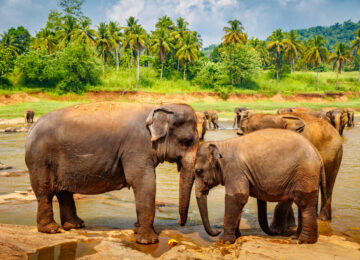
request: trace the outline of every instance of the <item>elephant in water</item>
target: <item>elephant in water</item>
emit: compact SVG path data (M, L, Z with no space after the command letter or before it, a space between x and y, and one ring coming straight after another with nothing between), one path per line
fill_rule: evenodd
M236 107L234 110L234 116L233 127L234 129L236 125L236 128L239 128L240 127L241 117L242 119L241 115L243 111L247 111L249 110L245 107L239 108L241 107Z
M295 202L299 209L299 223L297 231L300 243L316 243L318 236L316 213L320 180L322 193L325 198L326 193L324 168L321 157L318 152L308 140L293 131L278 129L264 129L239 138L235 138L221 141L207 142L201 144L197 153L195 168L195 192L199 209L204 227L208 234L212 236L218 235L220 231L214 232L211 227L209 222L207 204L207 196L210 189L220 184L225 186L225 203L224 232L220 238L220 242L227 243L234 243L237 237L241 235L239 228L242 211L250 196L258 198L259 218L260 227L269 235L274 235L267 226L266 213L266 201L274 202L281 201L287 204Z
M347 108L343 110L346 114L347 112L348 120L347 125L348 127L352 127L355 126L354 119L354 109L350 108Z
M216 112L214 111L205 111L204 113L206 118L208 121L209 129L211 129L211 124L213 124L213 128L216 129L220 128L219 127L218 122L218 116Z
M73 193L97 194L132 186L135 196L137 219L135 226L136 242L146 244L158 242L158 235L154 232L153 224L155 213L155 193L156 189L155 174L155 166L165 161L176 163L180 172L180 186L179 209L182 226L186 222L192 186L194 181L193 170L199 139L196 127L196 114L190 106L182 104L168 104L158 107L143 105L106 102L79 105L54 111L42 116L29 131L26 141L25 156L26 164L29 170L30 181L38 202L37 219L37 225L38 231L46 233L55 233L60 231L59 226L55 221L53 215L52 199L55 194L59 202L61 223L64 230L84 227L84 221L77 216Z
M317 118L305 113L289 113L287 114L276 115L266 114L257 114L242 122L241 130L240 128L237 133L241 135L267 128L276 128L289 129L298 132L310 141L318 150L323 160L325 169L327 193L327 199L322 197L321 206L321 210L319 218L323 220L331 220L331 207L332 193L336 178L342 159L343 150L341 137L334 127L324 120ZM284 205L281 203L275 208L275 215L271 227L274 232L280 233L284 232L286 228L295 224L291 210L286 221L286 214L284 214L288 209L288 205Z
M199 140L202 141L204 140L204 138L207 128L207 122L206 117L204 113L205 112L201 112L197 111L196 113L197 123L197 129L199 136Z
M329 119L330 124L338 131L340 135L343 135L343 131L345 127L348 123L348 116L347 112L341 110L337 108L324 108L320 110L327 113L326 114L326 115Z
M25 124L29 124L35 122L33 121L35 113L33 110L29 109L28 111L27 109L24 113Z

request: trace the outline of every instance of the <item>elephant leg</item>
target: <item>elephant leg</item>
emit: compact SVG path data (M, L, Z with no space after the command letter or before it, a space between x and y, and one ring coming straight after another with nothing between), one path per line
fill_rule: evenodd
M298 223L297 232L297 236L300 236L302 229L302 217L301 210L298 206Z
M239 226L241 219L241 214L244 207L248 200L248 193L245 192L240 194L240 193L233 195L227 195L226 193L225 200L225 206L224 229L224 233L220 236L219 241L222 243L234 243L237 237L237 235L241 235L239 228Z
M60 232L60 227L55 221L53 215L53 206L52 204L53 194L45 194L37 195L38 206L37 215L37 227L39 232L48 233L54 234Z
M288 221L288 217L291 213L288 212L292 211L291 204L292 206L292 201L287 201L285 202L279 202L276 206L274 213L274 216L271 224L270 227L275 233L281 234L285 232L288 227L289 224L292 224L287 222ZM291 215L289 220L295 222L295 219L291 220ZM292 213L292 218L293 216L293 211Z
M318 196L318 192L313 192L312 194L306 193L301 193L295 198L295 202L299 208L299 211L301 215L298 232L300 233L298 239L299 243L304 243L309 244L316 243L318 236L318 230L316 214L316 207Z
M133 189L135 197L137 218L138 221L135 225L136 241L141 244L149 244L158 242L158 235L155 233L153 225L155 214L155 194L156 190L155 175L154 169L149 169L141 174L137 174L133 181L131 185Z
M76 228L80 228L85 227L85 225L84 221L77 216L75 203L73 197L73 193L72 193L68 191L62 191L57 194L56 195L59 202L60 210L60 212L61 224L64 230L68 230Z

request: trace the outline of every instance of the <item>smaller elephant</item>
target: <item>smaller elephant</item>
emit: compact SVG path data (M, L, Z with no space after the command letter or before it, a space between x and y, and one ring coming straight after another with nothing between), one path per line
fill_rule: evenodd
M337 108L325 108L320 110L326 112L326 116L327 116L331 125L338 131L340 135L343 135L343 131L345 127L348 123L348 116L347 112L341 110Z
M33 110L29 109L25 111L24 114L25 124L29 124L35 122L33 121L35 113Z
M241 116L243 111L247 111L249 110L245 107L239 108L241 107L236 107L234 110L234 115L233 128L235 128L235 124L238 129L240 127L240 123L242 116Z
M354 109L350 108L346 108L343 110L346 114L347 112L348 119L347 126L349 127L353 127L355 126L354 121Z
M207 120L205 115L204 112L201 112L197 111L196 113L196 117L197 129L199 137L199 140L202 141L204 140L204 138L207 128Z
M210 130L211 128L211 124L213 124L213 128L216 129L220 128L219 127L218 122L218 116L216 112L214 111L204 111L205 116L208 122L209 128Z
M234 243L237 237L241 236L239 229L242 211L250 196L258 198L258 213L260 226L268 235L273 235L268 227L266 213L266 201L291 203L295 202L299 209L299 222L297 231L300 243L316 243L318 236L316 213L320 181L322 194L326 197L326 185L324 169L321 157L318 152L308 140L293 131L278 129L264 129L247 135L243 137L213 142L206 142L200 145L197 153L195 167L195 192L202 221L206 232L212 236L218 235L221 231L213 231L210 225L208 217L207 198L210 189L220 184L225 186L225 203L224 232L220 238L221 243Z

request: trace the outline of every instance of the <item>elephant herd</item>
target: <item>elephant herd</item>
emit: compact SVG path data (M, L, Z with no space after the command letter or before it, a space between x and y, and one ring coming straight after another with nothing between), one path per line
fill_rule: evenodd
M298 238L300 243L316 243L318 235L316 219L319 189L321 192L321 206L319 219L330 220L332 191L342 158L343 150L341 136L344 125L353 126L354 113L353 109L341 110L333 108L316 112L306 108L280 109L277 114L256 114L246 108L235 108L234 120L238 136L234 133L234 138L226 140L200 143L204 138L207 127L218 129L218 116L215 111L195 112L190 106L183 104L167 104L157 107L149 105L128 104L112 102L101 102L79 105L54 111L44 115L30 128L26 141L25 160L29 171L30 181L38 202L37 217L38 232L51 233L60 232L60 226L54 221L52 200L55 195L59 201L61 225L64 230L85 227L84 221L77 216L73 193L96 194L132 187L135 197L137 219L134 230L137 243L149 244L158 242L158 235L154 229L156 181L155 169L158 164L166 161L177 164L177 168L180 173L179 188L179 205L180 225L186 225L192 187L195 181L195 193L203 225L209 235L218 235L220 231L213 231L209 223L206 198L210 189L220 184L225 186L225 205L224 232L220 238L222 243L233 243L241 234L239 228L242 210L250 195L258 200L258 220L263 231L270 235L279 235L295 225L295 217L291 206L294 202L298 207ZM271 225L267 224L266 201L278 202Z

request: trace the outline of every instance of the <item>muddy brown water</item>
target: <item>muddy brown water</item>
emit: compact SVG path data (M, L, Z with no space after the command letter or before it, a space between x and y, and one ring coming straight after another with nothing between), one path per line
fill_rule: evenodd
M341 166L334 189L333 202L333 221L319 223L320 234L328 235L335 234L343 236L350 240L360 243L360 132L359 117L356 117L357 126L353 128L346 128L343 139L344 145L344 153ZM166 203L164 207L156 208L155 228L159 230L174 230L181 233L178 238L190 241L202 246L213 244L217 238L211 238L204 233L194 194L193 193L189 213L189 219L186 227L179 227L178 222L178 185L179 175L174 164L165 163L158 166L156 170L157 176L157 187L156 200ZM127 229L132 228L136 218L136 213L133 194L132 190L124 189L98 195L92 195L76 201L79 216L86 222L87 227L100 227ZM0 133L0 162L12 166L17 170L26 170L24 159L24 148L26 133L14 133L10 134ZM36 225L36 202L12 200L7 203L0 204L0 223L31 225ZM78 243L76 244L64 244L29 255L30 259L62 259L60 254L75 254L75 258L93 252L92 245ZM208 198L209 217L212 225L217 228L222 227L224 212L224 187L217 187L210 191ZM265 235L260 230L257 220L256 200L251 198L245 207L241 226L243 235ZM16 177L0 177L0 196L18 191L25 191L31 187L27 173ZM125 245L150 254L156 257L168 250L167 241L171 238L166 235L161 235L160 242L157 246L140 246L136 244L134 238L124 240ZM217 140L235 137L235 130L231 130L231 122L220 122L220 130L206 132L205 141ZM268 215L271 220L275 203L268 203ZM59 212L57 203L53 203L56 219L59 223ZM50 254L50 258L42 257Z

